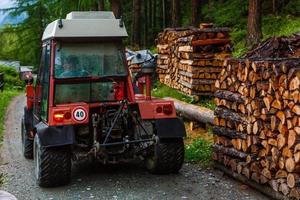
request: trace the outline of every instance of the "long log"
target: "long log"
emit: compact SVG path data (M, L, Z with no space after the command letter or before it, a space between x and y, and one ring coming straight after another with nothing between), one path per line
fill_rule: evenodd
M249 154L247 154L243 152L241 152L233 148L230 148L224 147L220 145L214 144L213 147L214 151L220 152L227 155L238 158L243 159L245 160Z
M231 110L223 108L218 107L218 108L215 109L214 113L217 117L229 120L234 122L245 123L246 123L246 121L243 116L239 115L239 114L234 112Z
M227 129L222 127L216 126L213 127L213 133L216 134L214 135L225 136L232 139L237 138L243 139L247 139L247 135L242 133L240 133L234 130Z
M212 45L224 45L229 43L232 41L229 39L207 39L203 40L198 40L192 41L192 46L197 46Z
M213 124L214 119L214 115L213 111L207 108L194 105L183 102L176 99L175 99L168 97L164 98L164 99L173 101L175 106L176 110L177 113L187 119L203 123L207 124L205 123Z
M235 102L243 104L245 102L241 94L237 93L229 92L231 91L225 91L219 90L215 92L215 97L222 99L229 100L227 101Z

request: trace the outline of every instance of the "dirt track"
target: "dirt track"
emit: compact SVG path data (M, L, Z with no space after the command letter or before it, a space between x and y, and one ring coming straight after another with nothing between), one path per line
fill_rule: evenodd
M19 96L13 100L7 112L5 128L5 135L2 150L0 173L4 173L6 178L5 185L0 188L0 190L5 190L13 194L20 200L27 199L58 199L134 199L214 199L252 199L263 200L268 198L246 186L223 175L220 171L216 171L211 169L201 169L198 165L190 164L185 164L179 174L173 175L157 176L149 174L140 164L125 164L114 166L108 166L94 165L86 163L78 163L73 166L72 181L69 185L62 187L48 189L40 188L36 186L33 174L34 168L32 160L26 160L21 154L20 129L20 123L25 101L24 96Z

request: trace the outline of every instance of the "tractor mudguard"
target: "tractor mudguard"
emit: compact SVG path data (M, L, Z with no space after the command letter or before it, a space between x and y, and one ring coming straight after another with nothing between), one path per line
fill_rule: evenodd
M75 132L73 126L49 126L42 122L39 122L35 127L39 138L42 146L45 147L54 147L59 146L70 145L75 143Z
M185 127L183 121L178 118L167 118L165 119L157 119L155 122L155 126L158 138L182 138L186 136L186 132Z

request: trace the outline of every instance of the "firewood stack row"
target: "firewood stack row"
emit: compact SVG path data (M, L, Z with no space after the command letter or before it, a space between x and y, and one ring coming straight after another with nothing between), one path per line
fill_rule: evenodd
M218 78L221 71L222 71L224 59L231 56L231 47L229 37L229 28L202 28L198 29L194 28L190 28L186 29L167 29L162 33L159 34L157 41L158 56L157 65L157 72L159 76L159 81L173 88L178 89L187 94L192 96L211 95L215 92L215 82Z
M217 162L230 169L237 174L242 175L253 181L263 185L269 185L273 190L291 198L300 199L300 87L300 60L295 53L290 54L290 58L277 58L283 55L288 55L286 51L282 51L268 56L275 58L230 59L225 62L225 67L216 83L217 90L215 94L216 107L213 131L214 132L213 159ZM300 36L297 41L300 42ZM299 51L295 48L295 52Z
M141 68L141 64L132 63L132 62L130 59L128 62L127 60L129 70L131 74L131 75L135 74L139 72Z

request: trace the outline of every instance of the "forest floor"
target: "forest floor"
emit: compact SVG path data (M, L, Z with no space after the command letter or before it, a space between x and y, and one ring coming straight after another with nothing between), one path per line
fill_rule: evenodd
M220 171L209 168L204 168L197 164L185 163L179 174L165 175L152 175L147 172L141 163L137 162L122 164L114 166L85 163L74 163L72 171L72 180L70 184L62 187L52 188L41 188L36 185L34 178L34 168L33 161L25 159L22 155L21 150L20 127L21 118L25 101L25 96L18 96L12 102L7 110L2 149L2 157L0 157L0 174L3 173L5 177L4 184L0 186L0 190L5 190L13 194L19 199L47 199L51 200L62 199L160 199L226 199L230 200L239 199L251 199L263 200L268 198L256 191L226 176Z

